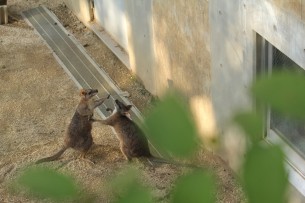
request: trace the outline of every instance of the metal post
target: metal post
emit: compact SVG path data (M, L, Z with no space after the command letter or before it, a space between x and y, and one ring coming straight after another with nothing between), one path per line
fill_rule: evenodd
M7 4L7 0L0 0L0 24L7 24L8 22L8 17Z

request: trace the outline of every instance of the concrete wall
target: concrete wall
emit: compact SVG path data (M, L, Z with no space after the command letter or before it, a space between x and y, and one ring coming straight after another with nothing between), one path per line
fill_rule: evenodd
M148 90L156 95L155 86L155 80L154 82L155 74L155 59L153 43L153 38L152 15L152 0L125 0L126 4L126 11L128 44L128 49L130 64L132 70L140 79Z
M114 24L113 32L109 29L113 36L118 29L121 36L125 36L124 43L130 58L132 71L139 76L146 88L155 95L162 95L167 88L172 86L181 90L189 100L194 111L207 116L195 116L206 123L203 131L213 132L218 128L220 132L234 113L239 110L252 108L251 99L248 94L248 89L255 75L255 37L257 32L301 66L305 67L305 42L302 38L305 34L303 18L304 10L304 0L234 0L230 2L219 0L192 0L188 1L178 0L104 0L96 2L96 17L102 25ZM89 0L82 0L76 1L66 0L67 5L85 21L90 21ZM101 5L104 9L100 11ZM199 111L197 107L202 107Z
M198 125L199 130L202 135L207 134L214 134L215 127L211 105L210 94L210 83L211 79L210 68L210 50L209 22L208 13L209 5L208 1L196 0L191 0L187 1L181 0L154 0L153 3L152 19L153 23L153 39L155 55L154 78L154 90L158 95L162 95L169 87L173 87L179 89L189 101Z
M128 50L130 61L132 71L138 76L149 91L154 94L160 96L170 87L174 87L180 90L188 100L197 122L199 130L202 135L215 135L215 122L213 117L212 104L210 98L210 83L211 79L210 70L210 43L209 26L208 1L196 0L187 1L179 0L156 0L152 1L148 0L125 0L128 38Z
M210 1L211 48L212 64L212 83L211 88L213 104L217 122L219 127L224 126L236 110L251 108L252 104L247 91L255 75L255 35L258 33L302 67L305 67L305 42L302 38L305 30L304 24L301 19L289 12L289 8L284 10L272 1L258 0L235 0L235 3L231 2L225 2L221 0Z
M222 157L227 160L233 168L238 167L243 155L243 149L244 141L242 137L242 133L230 125L231 118L239 111L253 109L252 99L248 91L255 76L256 58L255 41L257 32L304 69L305 65L305 27L304 22L305 0L233 0L229 1L219 0L165 0L124 0L127 38L127 50L129 54L132 71L139 76L146 88L154 94L160 96L170 87L174 87L180 90L188 100L198 126L199 131L207 141L217 133L222 137Z
M305 21L305 0L273 0L269 0L272 4L279 7L280 8L285 10L291 14L293 14L297 17L303 21Z
M223 132L224 140L227 149L224 154L226 154L228 159L236 156L229 155L228 150L238 148L241 144L238 140L236 131L231 132L225 128L236 111L251 109L252 107L251 97L249 95L248 90L255 76L255 68L256 64L255 57L255 41L256 33L258 33L272 44L302 67L305 67L305 42L302 38L305 30L304 22L296 15L292 15L289 8L284 9L276 3L272 1L258 0L239 0L229 1L215 0L210 2L210 17L211 49L211 89L213 111L216 119L216 124L218 131ZM234 160L229 160L233 167L236 164ZM231 140L237 140L237 142L231 142ZM242 153L240 152L231 152L234 153Z
M182 92L189 101L201 133L210 135L215 133L215 124L212 109L212 105L210 97L210 83L211 79L210 70L210 50L209 21L208 15L209 4L207 0L191 0L186 2L183 0L169 0L165 1L161 0L103 0L101 1L94 1L95 5L94 13L96 21L104 27L115 40L125 48L129 55L130 63L132 71L138 76L148 90L152 93L160 96L170 87L174 87L181 90ZM86 2L88 5L89 0L82 0L76 1L66 0L69 7L76 13L81 11L80 5ZM83 22L87 22L85 17L80 17ZM121 40L125 37L124 32L126 32L127 40ZM89 16L85 12L84 16ZM84 14L80 12L80 16Z
M86 24L91 20L92 16L92 9L91 11L89 0L76 0L78 1L72 0L64 0L66 5L70 8L77 17L85 24Z
M255 34L247 22L248 14L244 1L238 0L230 1L214 0L210 1L209 12L211 43L211 87L210 87L213 112L215 119L217 132L219 132L221 144L220 152L222 157L229 163L232 168L238 169L241 163L245 147L245 141L243 136L240 131L230 124L232 118L237 112L252 109L252 101L249 92L249 88L253 79L255 70L254 52Z
M128 50L127 30L126 29L126 14L125 16L126 11L125 4L125 0L94 0L94 17L95 19L115 40L117 42L126 50Z
M165 1L161 0L153 0L153 13L152 18L153 22L154 46L156 57L156 72L158 73L156 77L156 88L158 93L161 93L170 86L173 86L183 91L186 96L209 95L210 68L209 39L208 6L207 1L195 0L186 1L182 0L169 0Z
M296 1L256 0L236 0L232 1L214 0L210 2L210 20L211 42L211 72L212 78L211 86L212 104L216 122L217 129L221 132L223 147L222 157L228 161L232 168L238 167L243 156L243 152L242 147L245 143L239 131L235 128L228 125L231 118L236 111L244 110L253 108L251 98L248 93L248 89L255 78L256 57L255 42L257 32L259 34L302 67L305 68L305 42L303 38L305 35L305 25L301 15L296 11L301 11L302 7L298 4L291 4ZM300 193L293 191L293 202L302 202L304 197Z
M305 41L303 40L305 32L305 23L299 17L295 15L291 15L289 8L283 8L273 4L268 1L259 0L258 2L253 0L248 4L249 10L248 12L253 15L249 15L248 22L252 29L261 35L282 52L294 61L300 66L304 68L305 66ZM260 6L255 5L259 3Z
M215 112L217 123L219 127L224 126L235 112L244 109L251 108L251 101L248 96L248 89L252 79L254 67L253 64L253 33L249 30L247 30L246 21L246 8L243 6L242 1L236 0L234 2L230 1L215 0L210 2L210 14L211 36L211 49L212 63L211 67L212 79L212 83L211 87L213 106Z

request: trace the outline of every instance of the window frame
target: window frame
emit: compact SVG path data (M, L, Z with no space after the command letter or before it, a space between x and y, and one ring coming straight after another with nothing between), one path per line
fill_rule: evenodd
M264 141L270 144L276 144L282 146L283 150L285 154L286 164L286 168L289 174L289 180L292 185L305 197L305 159L285 140L275 130L271 129L270 123L271 119L271 111L269 107L261 107L265 113L264 124L265 125L263 130L264 134ZM256 32L256 66L255 76L262 74L272 75L273 64L273 48L274 46L263 37ZM283 51L282 53L286 55Z

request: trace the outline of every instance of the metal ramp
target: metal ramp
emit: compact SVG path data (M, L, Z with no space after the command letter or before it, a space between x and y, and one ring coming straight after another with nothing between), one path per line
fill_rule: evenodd
M112 100L119 99L126 104L130 104L130 101L122 96L122 92L109 77L86 52L82 45L61 25L56 16L43 6L38 7L22 12L23 17L38 33L46 43L49 48L53 51L53 55L79 88L95 88L99 90L98 97L101 97L108 93L112 95ZM108 100L99 108L98 112L102 118L109 116L109 112L106 111L106 106L114 108L114 101ZM136 120L142 120L142 116L137 108L132 108L131 116Z

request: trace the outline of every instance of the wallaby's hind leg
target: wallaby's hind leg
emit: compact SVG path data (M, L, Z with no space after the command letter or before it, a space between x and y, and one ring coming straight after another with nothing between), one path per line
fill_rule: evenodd
M122 141L121 143L120 141L120 149L125 158L129 163L132 159L129 155L128 151L126 150L129 150L125 148Z
M87 136L90 138L83 144L83 148L81 149L81 153L79 157L80 159L90 162L94 164L95 163L87 158L86 157L87 152L89 151L94 143L93 142L92 135Z

